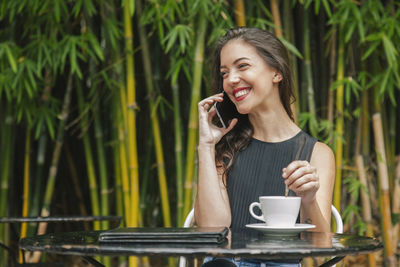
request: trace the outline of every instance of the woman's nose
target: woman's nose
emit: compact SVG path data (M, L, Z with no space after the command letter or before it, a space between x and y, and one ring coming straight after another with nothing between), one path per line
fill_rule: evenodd
M238 73L235 72L231 72L228 77L229 84L230 83L235 84L239 82L240 80L240 75L239 77Z

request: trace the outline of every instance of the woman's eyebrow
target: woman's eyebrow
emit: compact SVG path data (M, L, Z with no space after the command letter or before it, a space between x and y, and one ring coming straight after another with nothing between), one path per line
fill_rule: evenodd
M242 57L237 59L232 63L235 64L240 61L243 60L248 60L250 59L246 57ZM228 68L224 65L221 65L220 68Z

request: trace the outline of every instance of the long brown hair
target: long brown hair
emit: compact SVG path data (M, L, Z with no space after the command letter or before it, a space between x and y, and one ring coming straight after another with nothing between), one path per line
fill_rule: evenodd
M256 28L239 27L228 30L224 36L219 41L216 47L212 73L213 75L212 80L214 88L221 92L223 88L223 82L220 73L220 54L222 49L229 41L236 40L242 40L255 47L258 53L269 66L277 70L282 75L282 79L279 84L279 93L282 104L289 117L293 120L293 114L290 105L294 100L293 85L293 81L290 69L288 54L286 49L282 42L270 32ZM223 169L226 175L231 169L236 153L246 148L250 142L253 135L254 130L249 120L247 115L241 115L236 126L219 141L216 146L216 161Z

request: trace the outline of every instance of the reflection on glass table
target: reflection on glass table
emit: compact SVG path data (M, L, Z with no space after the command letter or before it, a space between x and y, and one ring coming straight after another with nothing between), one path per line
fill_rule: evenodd
M97 255L107 256L129 256L133 255L140 256L185 256L189 258L207 256L251 258L266 259L301 259L307 257L335 257L322 266L330 266L336 263L348 255L364 254L373 252L383 247L381 242L374 238L349 234L322 233L305 231L297 235L281 237L277 236L268 236L259 231L247 228L243 229L230 231L225 242L218 244L171 243L156 240L150 243L121 242L109 243L99 242L99 236L103 231L74 232L49 234L25 238L20 241L20 248L29 251L40 251L51 253L74 255L79 255L97 266L104 266L90 258ZM176 230L176 228L164 228L166 232ZM139 228L144 230L148 232L150 228Z

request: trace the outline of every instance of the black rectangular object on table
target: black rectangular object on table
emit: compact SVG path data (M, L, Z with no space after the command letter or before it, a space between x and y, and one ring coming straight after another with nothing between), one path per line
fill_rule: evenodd
M225 241L229 231L227 227L208 227L186 228L166 228L129 227L125 228L118 228L106 231L100 233L99 238L99 242L106 243L176 243L199 244L209 243L212 244L219 244Z

